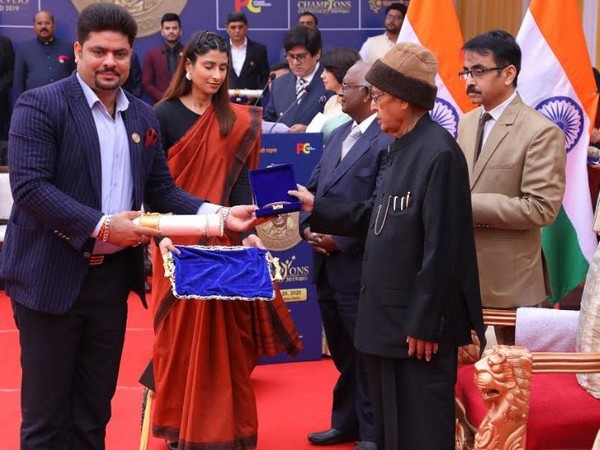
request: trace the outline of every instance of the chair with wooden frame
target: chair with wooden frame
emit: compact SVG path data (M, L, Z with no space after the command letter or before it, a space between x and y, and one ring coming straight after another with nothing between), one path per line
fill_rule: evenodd
M459 372L456 387L457 409L457 449L475 449L479 450L508 449L512 450L569 449L590 450L600 427L600 401L580 387L574 374L600 372L600 353L552 352L530 352L525 346L496 346L485 352L482 358L473 364L473 355L479 355L478 347L459 351ZM488 325L516 326L516 311L484 309L484 322Z

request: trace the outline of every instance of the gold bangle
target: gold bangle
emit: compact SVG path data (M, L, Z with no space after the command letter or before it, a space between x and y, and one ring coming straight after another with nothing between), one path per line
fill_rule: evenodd
M140 226L157 230L160 230L160 219L161 213L145 213L140 216L139 226Z

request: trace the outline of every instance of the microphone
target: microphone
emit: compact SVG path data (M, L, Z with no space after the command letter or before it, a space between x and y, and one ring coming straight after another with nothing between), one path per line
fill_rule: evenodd
M269 133L271 133L273 129L294 106L300 103L301 100L307 95L309 91L309 87L307 85L300 93L295 100L295 101L290 104L285 110L277 119L273 124L269 130Z
M253 106L257 106L257 105L262 98L264 94L264 93L268 87L270 82L274 80L276 78L276 74L274 73L270 73L268 77L268 80L264 87L262 89L260 94L256 100L253 104Z

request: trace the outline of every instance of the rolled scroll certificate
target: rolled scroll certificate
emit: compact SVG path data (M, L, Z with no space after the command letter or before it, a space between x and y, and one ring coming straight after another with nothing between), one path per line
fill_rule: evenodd
M152 213L148 213L134 219L134 223L141 226L158 230L164 235L171 236L222 236L224 232L223 216L219 214L193 215L176 215Z

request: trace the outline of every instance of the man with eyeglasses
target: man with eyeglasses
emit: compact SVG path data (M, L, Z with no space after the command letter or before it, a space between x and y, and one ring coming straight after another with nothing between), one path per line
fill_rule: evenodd
M372 63L387 53L397 42L398 38L407 10L407 6L402 3L391 3L385 10L385 17L384 21L385 33L368 38L363 44L359 52L363 60Z
M318 62L321 56L321 36L318 28L310 28L299 24L288 31L284 39L284 47L291 72L274 79L272 83L269 103L264 113L264 120L272 122L278 121L290 127L289 132L304 132L307 126L317 113L322 112L326 101L333 93L325 90L321 76L323 69Z
M502 30L494 30L473 38L464 45L464 69L458 76L465 81L467 94L472 102L480 107L463 116L459 124L458 141L466 157L469 169L475 237L478 259L482 304L488 308L514 309L520 306L531 306L541 304L550 293L550 285L541 245L541 228L554 222L560 208L565 187L565 140L562 131L544 116L523 103L516 89L521 63L521 51L513 36ZM514 327L496 327L495 331L498 344L514 344Z
M354 334L360 289L360 279L365 240L360 237L345 237L313 232L310 227L310 215L303 214L300 228L302 237L313 247L313 280L316 284L318 299L329 349L340 375L334 388L330 429L309 434L308 439L313 445L329 445L358 440L355 450L376 450L376 440L363 359L354 346ZM313 172L307 188L318 197L327 197L359 201L372 199L383 177L385 152L394 138L382 132L371 109L370 84L364 78L372 64L358 61L345 73L340 94L342 110L353 119L334 130L320 160Z
M431 51L412 43L399 43L373 65L364 78L372 84L372 105L381 129L395 139L386 152L385 171L374 198L364 201L314 196L303 186L289 193L301 199L304 211L311 212L311 231L366 238L354 342L356 347L364 356L375 426L377 447L382 450L453 450L455 424L454 393L457 365L457 347L471 342L471 329L484 339L470 201L467 167L464 156L454 138L430 117L429 112L434 106L437 90L435 79L438 68L437 59Z

